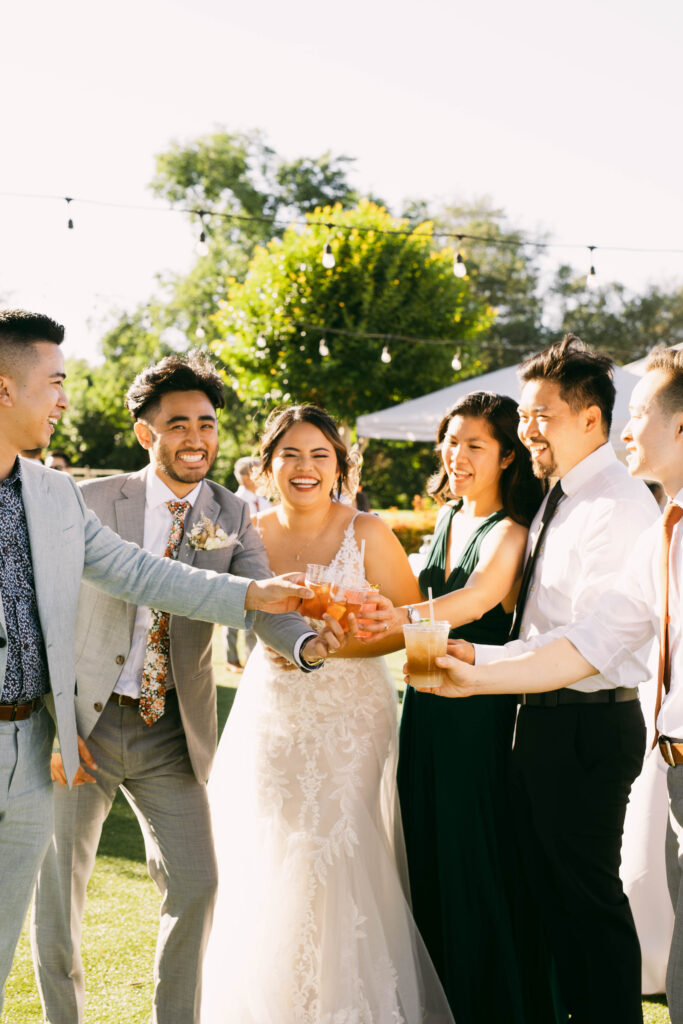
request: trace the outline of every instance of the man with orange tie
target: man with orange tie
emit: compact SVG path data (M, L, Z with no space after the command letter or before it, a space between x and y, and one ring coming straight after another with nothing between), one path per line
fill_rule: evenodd
M630 404L631 418L624 432L629 470L633 476L660 481L669 499L662 518L645 531L628 558L616 587L603 595L599 610L568 628L565 637L514 658L479 666L465 663L457 658L471 658L466 646L454 641L449 647L449 657L437 660L447 671L448 682L437 692L442 696L467 696L477 693L517 692L522 682L527 693L560 688L597 671L608 679L618 676L622 684L635 652L655 635L659 637L660 649L656 721L658 747L668 766L670 810L666 844L667 881L676 916L667 974L667 994L672 1024L683 1024L683 651L681 635L683 624L683 423L683 352L656 349L648 360L645 377L635 387Z

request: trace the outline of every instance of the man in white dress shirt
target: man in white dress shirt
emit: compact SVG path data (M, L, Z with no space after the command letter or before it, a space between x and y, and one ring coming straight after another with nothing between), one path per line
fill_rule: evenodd
M441 662L451 680L439 692L446 696L514 692L523 684L528 693L541 693L553 687L566 687L597 672L614 684L634 685L646 670L632 655L654 636L661 635L665 615L662 579L662 558L667 512L673 513L668 562L668 644L660 644L660 659L668 654L670 673L668 691L665 683L656 724L659 750L667 764L670 811L666 843L667 878L675 914L675 924L667 975L667 994L672 1024L683 1024L683 661L681 654L683 618L683 527L678 509L683 508L683 353L655 349L647 363L646 374L636 386L631 399L631 419L622 435L627 447L629 472L641 478L660 481L669 499L664 518L648 528L624 556L626 564L614 587L604 593L595 612L564 631L567 639L540 638L540 649L489 664L470 666L449 656ZM451 652L466 659L470 656L463 645L453 644Z
M32 931L34 962L46 1021L50 1024L79 1024L83 1020L85 983L79 944L86 892L103 826L119 786L133 807L143 830L149 871L163 897L156 959L153 1021L162 1024L196 1024L199 1019L201 964L213 912L217 880L206 785L216 748L217 732L216 692L212 669L212 624L173 615L168 622L168 663L162 712L153 722L142 698L156 627L150 610L97 592L87 585L82 588L76 627L76 714L79 735L85 740L98 768L76 780L86 783L68 791L60 754L53 755L52 774L55 786L55 835L38 877ZM126 399L138 441L149 454L149 466L140 472L87 481L80 490L87 505L104 524L153 553L164 554L171 530L173 509L186 516L177 551L178 561L218 572L259 579L270 575L266 552L245 505L228 490L206 479L218 451L217 409L223 407L223 383L212 364L193 353L186 357L171 356L144 370L132 384ZM306 669L315 661L320 641L300 616L257 614L253 628L268 643ZM195 537L207 521L216 535L214 545Z
M518 843L531 891L540 912L557 969L562 997L577 1024L617 1020L622 1024L638 1024L642 1018L640 949L631 913L619 876L621 840L629 791L643 764L645 729L635 684L648 677L630 658L617 685L603 676L580 679L571 689L560 690L551 676L544 688L552 693L522 695L512 759L512 797ZM477 666L533 648L536 638L551 631L562 636L568 625L598 606L623 566L624 557L659 513L647 486L631 478L607 441L615 393L609 358L586 348L577 338L570 336L521 366L520 436L531 453L535 474L560 481L562 489L551 492L530 527L526 561L533 555L527 591L523 580L512 636L519 636L503 648L475 645ZM527 692L526 680L519 674L515 689ZM545 509L558 498L555 511L549 520Z

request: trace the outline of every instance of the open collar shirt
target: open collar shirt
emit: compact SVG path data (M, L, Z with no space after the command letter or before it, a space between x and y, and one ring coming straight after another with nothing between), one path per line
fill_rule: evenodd
M187 495L180 500L157 475L149 467L146 472L146 495L144 519L143 548L154 554L163 555L166 549L172 523L172 516L166 503L170 501L188 501L191 507L196 503L203 484L203 480ZM146 647L146 638L150 623L150 608L138 605L135 617L131 647L113 692L136 698L140 696L141 679ZM169 663L166 685L167 690L173 688L172 669Z
M546 531L535 567L524 610L519 639L502 646L475 645L475 661L482 664L521 654L565 635L570 624L577 622L600 605L606 592L615 584L626 558L646 529L660 517L657 503L643 482L630 477L626 468L618 460L611 444L606 443L587 456L562 477L563 497ZM649 674L644 664L648 651L639 659L632 652L612 679L602 674L587 677L574 684L574 688L586 692L626 685L645 680ZM527 543L526 556L532 551L541 528L544 502L532 522Z
M658 521L646 531L636 544L614 588L604 594L594 614L571 627L566 635L583 656L601 672L602 676L611 680L621 680L633 664L633 652L652 638L659 636L662 601L659 561L663 536L662 523ZM683 624L683 519L674 527L670 552L669 573L669 635L671 674L669 693L664 695L657 723L660 734L683 742L683 651L681 645L681 632ZM683 488L674 498L675 503L683 506ZM636 679L631 675L631 686Z
M18 457L11 475L0 483L0 588L7 638L7 662L0 703L25 703L43 695L49 691L49 675L42 631L36 599L30 542L22 494L21 462Z

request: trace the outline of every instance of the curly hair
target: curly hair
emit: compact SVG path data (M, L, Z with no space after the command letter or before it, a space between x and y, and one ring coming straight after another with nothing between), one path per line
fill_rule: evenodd
M139 373L130 386L125 398L125 405L134 420L155 413L161 398L168 393L182 391L200 391L205 394L215 409L222 409L225 404L225 397L223 381L214 366L207 357L196 351L192 351L183 356L171 354Z

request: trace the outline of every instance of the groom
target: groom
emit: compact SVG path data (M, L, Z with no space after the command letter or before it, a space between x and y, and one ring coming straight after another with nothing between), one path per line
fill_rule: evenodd
M81 1024L84 1010L84 972L79 948L86 887L92 871L102 828L119 786L135 810L143 830L149 871L163 896L156 956L153 1021L163 1024L192 1024L199 1020L201 965L212 917L217 881L206 785L217 743L216 689L211 669L213 625L172 615L170 619L169 663L164 708L146 708L141 686L149 653L150 611L83 586L76 630L77 726L98 767L72 790L67 790L60 754L53 754L52 773L56 782L55 835L38 878L32 926L34 962L46 1021L50 1024ZM217 409L224 405L222 381L210 363L196 354L184 358L170 356L139 374L125 397L137 439L149 455L149 466L140 472L86 482L81 491L86 504L114 531L155 553L164 554L172 518L165 503L189 503L177 560L214 571L256 578L270 575L265 551L244 504L225 488L205 479L218 455ZM305 660L310 631L298 615L257 615L254 630L271 646L290 653L302 668L316 667ZM207 521L218 546L207 543L206 532L193 541Z

